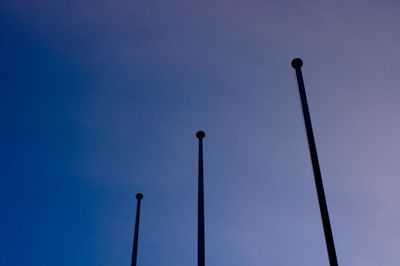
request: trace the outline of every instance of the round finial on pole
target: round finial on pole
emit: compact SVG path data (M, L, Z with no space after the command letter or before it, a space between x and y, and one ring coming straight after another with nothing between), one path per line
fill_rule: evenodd
M201 139L205 137L205 132L203 131L199 131L196 133L196 137L199 139Z
M136 195L136 199L138 200L142 200L144 197L145 196L141 193L137 193Z
M292 67L296 69L297 68L301 68L303 66L303 62L300 58L297 58L293 59L291 63Z

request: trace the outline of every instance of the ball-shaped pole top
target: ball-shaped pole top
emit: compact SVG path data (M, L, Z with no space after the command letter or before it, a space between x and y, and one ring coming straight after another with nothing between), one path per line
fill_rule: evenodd
M297 58L293 59L291 63L292 67L296 69L297 68L301 68L303 66L303 62L300 58Z
M137 193L136 195L136 199L138 200L142 200L144 197L145 196L141 193Z
M196 137L199 139L201 139L205 137L205 132L203 131L199 131L196 133Z

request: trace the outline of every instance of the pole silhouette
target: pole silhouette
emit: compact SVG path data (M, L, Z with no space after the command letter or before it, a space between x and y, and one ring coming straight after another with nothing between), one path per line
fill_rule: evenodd
M303 77L301 69L303 63L300 58L294 58L291 63L292 67L295 68L298 85L300 97L303 113L304 120L308 141L310 154L315 181L318 199L322 221L329 260L331 266L338 266L338 264L330 221L322 179L317 152L308 105L307 100L304 83Z
M136 266L137 264L138 243L139 233L139 229L140 213L141 201L143 198L144 197L142 193L138 193L137 195L136 193L137 205L136 213L135 226L134 235L133 246L131 262L131 266Z
M205 136L205 131L197 131L196 136L199 140L199 147L198 170L198 266L205 266L205 232L204 211L204 183L203 160L203 139Z

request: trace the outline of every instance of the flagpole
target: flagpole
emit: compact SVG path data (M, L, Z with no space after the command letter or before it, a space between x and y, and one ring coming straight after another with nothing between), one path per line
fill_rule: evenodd
M143 198L144 197L142 193L138 193L137 195L136 193L137 205L136 213L135 226L134 235L133 246L131 262L131 266L136 266L137 264L138 243L139 233L139 229L140 213L141 201Z
M308 141L310 154L315 181L318 199L324 232L327 249L330 263L331 266L337 266L338 264L333 237L326 200L319 163L315 141L312 126L311 119L309 111L305 89L303 77L301 68L303 64L302 60L300 58L296 58L292 60L291 66L295 69L298 85L300 97L303 113L304 120Z
M205 228L204 215L204 183L203 160L203 139L205 136L205 131L199 131L195 134L199 141L199 147L198 170L198 266L205 266L205 231L204 226Z

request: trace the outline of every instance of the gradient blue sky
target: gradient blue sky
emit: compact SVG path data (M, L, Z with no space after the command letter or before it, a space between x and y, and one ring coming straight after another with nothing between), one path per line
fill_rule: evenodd
M1 119L0 264L7 266L129 265L130 260L136 192L144 192L139 258L141 266L173 265L178 266L196 265L197 129L205 129L206 239L206 261L209 266L287 266L292 265L319 266L328 264L294 72L290 65L291 58L302 57L305 64L303 69L337 251L340 265L363 266L400 265L400 192L400 66L400 4L396 1L347 0L329 1L139 1L132 0L98 1L4 0L0 2L0 115Z

